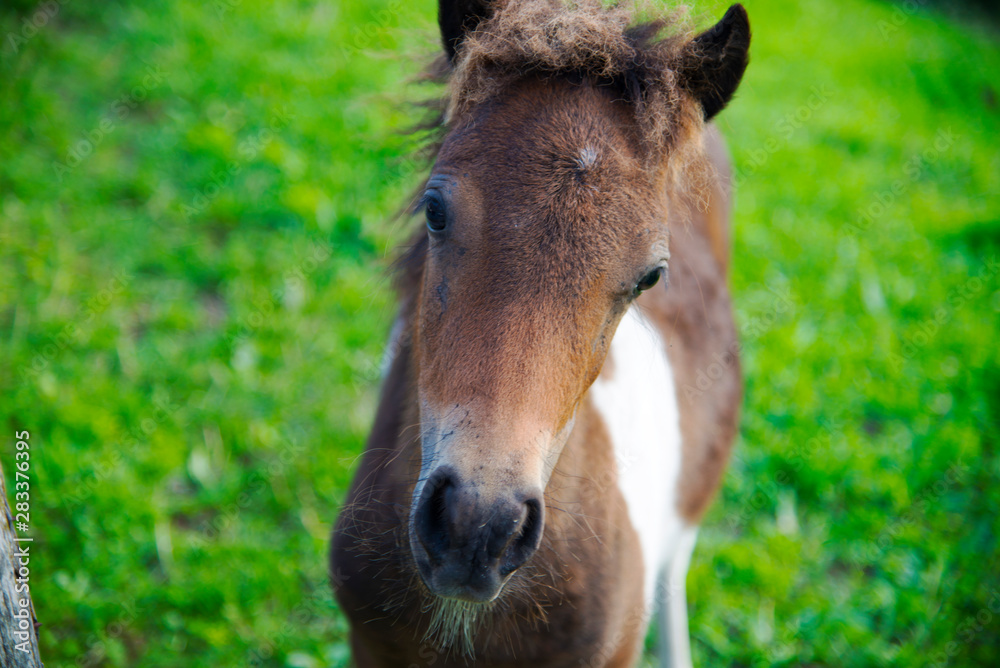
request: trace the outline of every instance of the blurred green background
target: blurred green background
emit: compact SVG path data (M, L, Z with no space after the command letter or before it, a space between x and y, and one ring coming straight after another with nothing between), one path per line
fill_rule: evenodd
M433 93L408 84L437 45L431 0L86 3L17 1L0 9L0 298L0 461L11 476L15 429L31 431L33 591L46 666L340 666L349 664L345 620L332 601L325 570L329 532L372 419L382 350L394 308L385 268L406 228L391 216L422 172L400 132L414 116L403 102ZM733 286L745 353L746 397L739 445L718 501L706 519L688 582L695 663L704 666L1000 666L1000 352L1000 28L976 3L960 11L917 0L747 0L754 31L751 64L737 99L720 118L737 168ZM722 14L724 3L707 2L694 14L703 26Z

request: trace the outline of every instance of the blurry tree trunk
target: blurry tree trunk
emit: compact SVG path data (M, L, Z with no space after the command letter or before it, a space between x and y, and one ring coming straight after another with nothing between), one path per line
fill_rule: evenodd
M32 567L30 561L32 543L28 541L17 541L2 468L0 465L0 665L4 668L42 668L37 641L34 610L28 589Z

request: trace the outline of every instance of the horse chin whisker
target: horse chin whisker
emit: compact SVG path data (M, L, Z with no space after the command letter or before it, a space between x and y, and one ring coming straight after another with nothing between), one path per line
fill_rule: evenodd
M432 645L464 656L470 659L474 658L476 638L496 607L496 600L482 603L434 597L425 605L424 612L430 614L430 621L424 639Z

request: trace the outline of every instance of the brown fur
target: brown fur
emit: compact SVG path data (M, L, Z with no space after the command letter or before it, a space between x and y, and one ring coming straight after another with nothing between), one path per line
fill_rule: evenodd
M670 289L651 291L640 298L639 303L664 336L677 388L683 447L679 512L692 524L698 524L720 483L735 438L742 395L742 382L738 355L739 347L729 292L725 278L729 255L729 213L728 160L720 135L713 127L706 134L706 147L714 169L722 176L705 194L708 206L703 208L690 198L684 205L671 235ZM705 377L711 381L706 389L700 379Z
M694 58L688 34L657 38L667 21L630 29L632 14L587 0L570 10L560 3L542 2L526 7L506 5L482 21L444 20L472 31L463 43L445 37L454 66L445 131L434 172L447 177L448 211L454 224L439 236L420 229L400 265L402 341L385 383L374 429L334 534L330 566L338 599L350 620L355 659L359 666L467 665L460 649L439 647L430 627L441 603L417 572L410 521L428 430L437 430L474 501L466 512L480 513L502 495L542 481L546 519L539 549L506 583L498 599L481 607L471 650L476 661L490 666L628 666L637 657L648 613L642 599L642 554L617 482L612 444L587 391L599 372L614 373L606 352L637 280L670 249L670 288L660 285L637 300L663 334L677 383L683 443L679 512L693 523L701 517L719 483L735 432L740 386L738 363L733 355L709 388L687 392L720 354L735 350L736 340L725 275L728 252L726 161L718 135L710 130L704 151L702 109L679 79ZM573 424L560 450L551 446Z
M607 442L607 435L597 413L588 407L581 415L545 494L550 511L542 546L527 567L515 573L502 600L490 609L475 647L474 656L492 666L578 666L578 657L603 657L608 660L586 665L629 666L637 656L644 625L636 622L646 614L641 603L642 564L636 534L624 517L624 502L614 483L615 460L609 449L593 448L592 443ZM413 418L410 352L406 346L396 358L384 387L377 421L339 521L331 554L331 569L339 602L352 621L352 644L358 668L394 668L413 664L443 666L469 666L462 654L425 638L432 599L415 574L404 543L411 488L419 470L419 444L405 425ZM602 577L594 578L595 567Z

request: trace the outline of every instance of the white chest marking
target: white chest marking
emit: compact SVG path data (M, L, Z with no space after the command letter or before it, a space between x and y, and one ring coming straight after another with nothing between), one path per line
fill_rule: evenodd
M610 354L612 367L609 380L599 377L590 389L591 397L606 425L613 443L619 477L619 485L628 506L629 517L639 537L644 561L644 584L648 611L654 594L658 574L669 559L685 525L677 511L677 497L681 463L681 438L674 380L662 338L654 326L646 321L637 308L632 308L622 319L611 345Z

